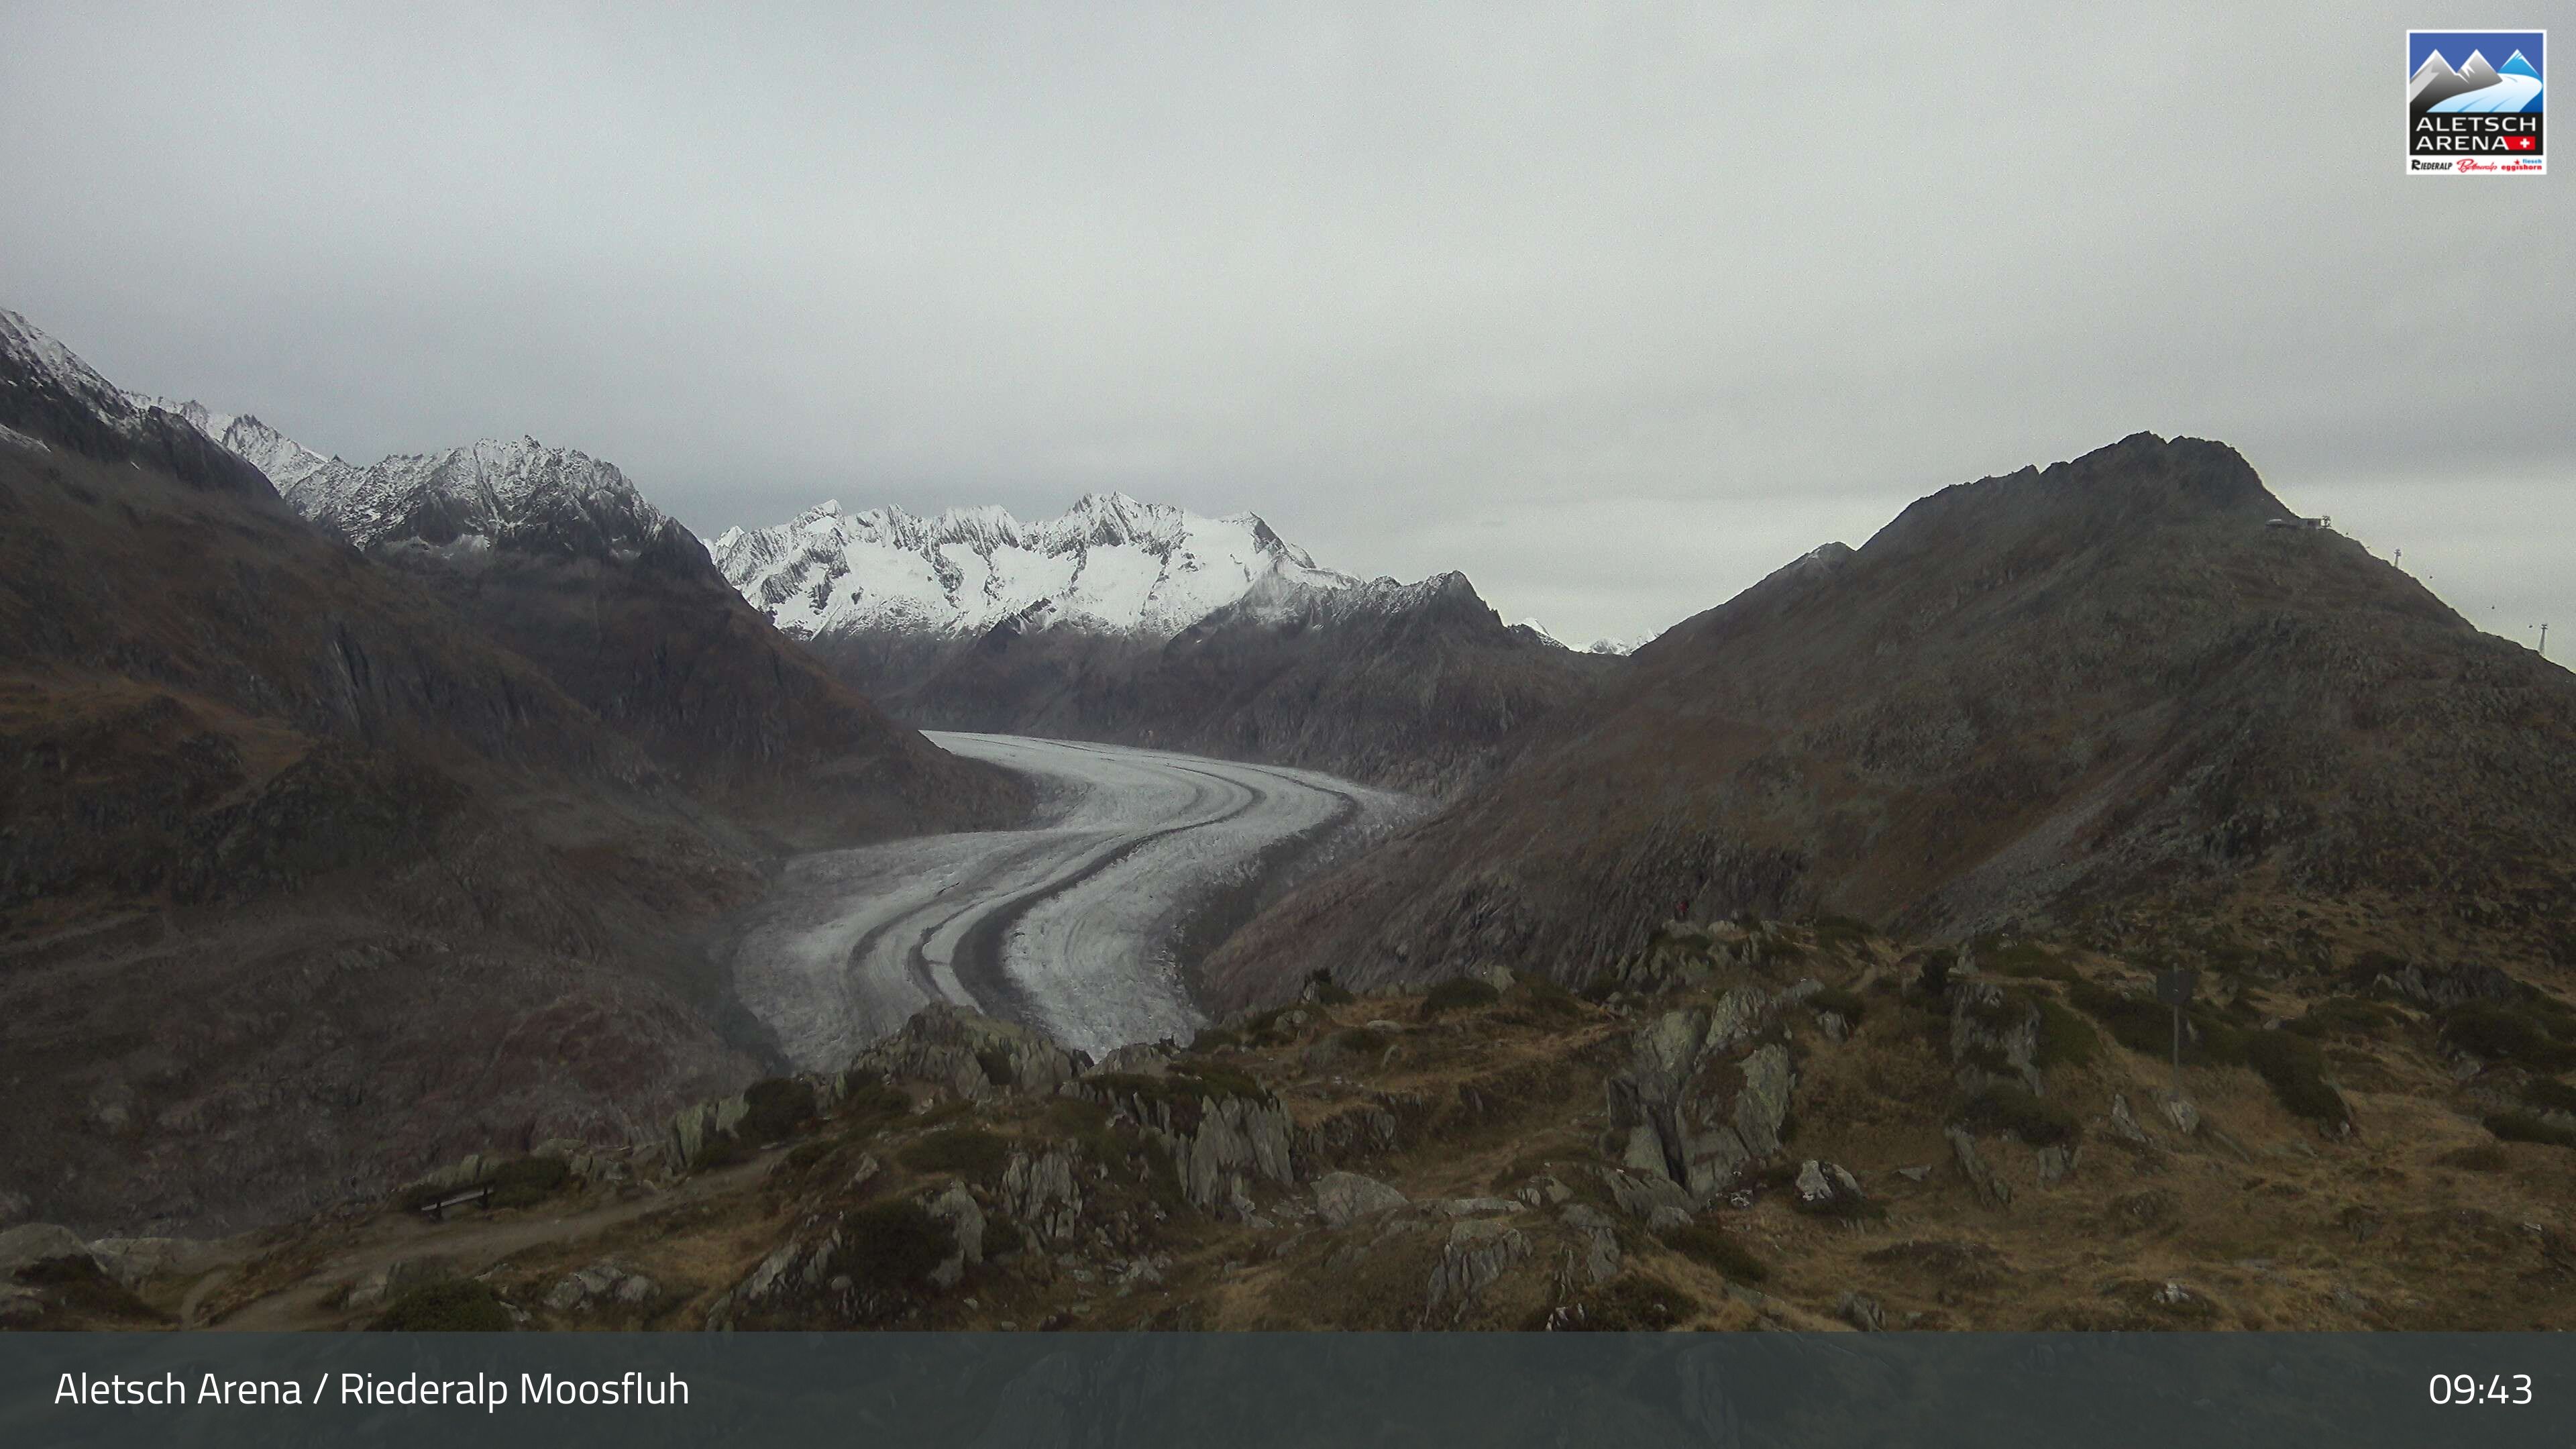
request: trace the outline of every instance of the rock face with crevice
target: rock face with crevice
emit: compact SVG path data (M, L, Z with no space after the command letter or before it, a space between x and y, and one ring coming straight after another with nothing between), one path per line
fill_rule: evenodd
M1774 994L1749 985L1727 992L1713 1009L1694 1007L1666 1012L1649 1020L1631 1039L1629 1065L1607 1084L1608 1140L1622 1165L1634 1171L1663 1174L1701 1204L1732 1186L1742 1173L1779 1153L1795 1080L1794 1065L1784 1043L1754 1041L1784 1006L1812 994L1813 982Z

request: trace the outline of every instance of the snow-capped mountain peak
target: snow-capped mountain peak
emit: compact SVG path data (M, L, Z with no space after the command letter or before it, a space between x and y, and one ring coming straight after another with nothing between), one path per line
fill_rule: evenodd
M110 422L130 417L136 410L123 392L90 367L79 356L15 312L0 307L0 355L28 375L45 381Z
M836 499L806 510L783 526L726 530L713 545L718 566L739 591L782 628L805 637L882 630L917 636L979 635L1006 621L1169 637L1268 580L1336 589L1354 580L1319 566L1250 513L1211 518L1115 492L1093 492L1056 518L1025 522L999 506L952 508L925 519L896 506L849 513Z
M193 400L178 401L127 392L126 400L138 409L156 409L176 415L213 440L257 466L281 492L337 461L294 441L254 416L219 413Z

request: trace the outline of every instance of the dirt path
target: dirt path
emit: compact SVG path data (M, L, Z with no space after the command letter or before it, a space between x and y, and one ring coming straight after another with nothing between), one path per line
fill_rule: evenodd
M183 1325L225 1331L301 1331L345 1328L370 1315L327 1306L326 1300L342 1285L393 1263L416 1258L438 1258L469 1277L533 1246L577 1242L633 1221L752 1186L769 1173L780 1154L775 1149L748 1163L691 1177L674 1188L556 1218L463 1218L441 1223L393 1212L360 1226L343 1249L300 1279L242 1305L211 1324L195 1321L204 1299L246 1266L237 1262L213 1268L189 1290L178 1312Z

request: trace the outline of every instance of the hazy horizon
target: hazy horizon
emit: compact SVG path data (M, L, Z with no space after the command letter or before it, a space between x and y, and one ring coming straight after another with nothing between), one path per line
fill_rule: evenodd
M124 386L247 413L353 462L523 433L611 460L700 535L781 522L820 500L1053 515L1090 489L1263 518L1326 565L1366 576L1464 571L1507 620L1535 616L1570 644L1667 628L1828 539L1858 545L1915 498L1950 484L2067 459L2141 430L2230 442L2286 501L2391 554L2482 628L2527 642L2543 619L2576 632L2563 502L2576 465L2562 394L2576 356L2576 211L2565 179L2426 180L2401 169L2407 11L2376 5L2047 17L1999 9L1884 18L1712 17L1686 9L1437 6L1233 14L820 7L758 16L490 8L349 15L327 8L9 6L0 74L0 301Z

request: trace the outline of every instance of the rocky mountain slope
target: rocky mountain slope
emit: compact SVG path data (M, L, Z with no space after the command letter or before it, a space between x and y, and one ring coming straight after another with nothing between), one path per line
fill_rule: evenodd
M1506 627L1458 573L1411 584L1357 580L1321 567L1251 514L1214 520L1116 495L1093 494L1061 518L1028 525L997 509L954 510L925 521L895 509L848 515L830 503L779 529L727 531L714 548L722 570L745 595L898 717L919 726L1091 739L1320 769L1383 786L1446 794L1489 770L1528 723L1585 692L1610 661L1569 651L1535 630Z
M1026 810L1025 792L1008 777L952 758L891 721L743 603L694 536L651 504L617 467L574 450L521 439L387 458L363 468L304 449L255 419L212 413L196 403L159 403L266 470L288 504L327 530L410 575L503 646L534 663L698 795L785 845L811 848L927 831L1000 825Z
M1811 927L1672 922L1580 992L1507 972L1361 996L1315 981L1298 1004L1240 1015L1188 1045L1128 1048L1097 1064L1021 1029L936 1007L835 1073L774 1081L681 1111L654 1140L611 1154L558 1145L455 1162L396 1199L230 1243L133 1243L21 1229L19 1286L0 1288L0 1317L35 1326L1068 1329L2549 1330L2575 1325L2576 1237L2566 1190L2576 1179L2576 1005L2504 974L2392 957L2353 971L2225 972L2190 1015L2181 1101L2166 1099L2165 1022L2146 985L2154 959L2017 939L1925 950L1833 920ZM494 1195L433 1221L408 1208L481 1183Z
M2368 948L2438 949L2449 958L2576 968L2576 677L2518 645L2480 633L2412 579L2332 530L2266 526L2290 513L2236 453L2215 443L2139 435L2069 463L1954 487L1914 504L1858 551L1829 545L1644 647L1591 707L1552 718L1508 774L1350 868L1291 897L1232 940L1207 966L1220 1004L1274 997L1319 965L1364 984L1430 978L1483 959L1578 978L1634 947L1674 913L1832 911L1944 935L2050 920L2106 944L2153 938L2204 965L2237 950L2347 960Z
M1103 740L1316 769L1378 785L1437 796L1462 790L1497 765L1533 722L1586 696L1616 660L1571 651L1525 628L1505 626L1462 574L1449 573L1409 586L1387 579L1324 589L1278 580L1264 583L1157 646L1014 620L999 627L892 706L932 717L945 726Z
M89 1228L243 1225L303 1210L479 1143L549 1136L619 1140L678 1101L753 1075L758 1058L719 1028L729 1006L692 933L761 886L752 844L634 741L521 654L498 646L406 569L357 552L288 509L259 470L174 413L139 407L22 317L0 312L0 741L0 991L0 1199Z

